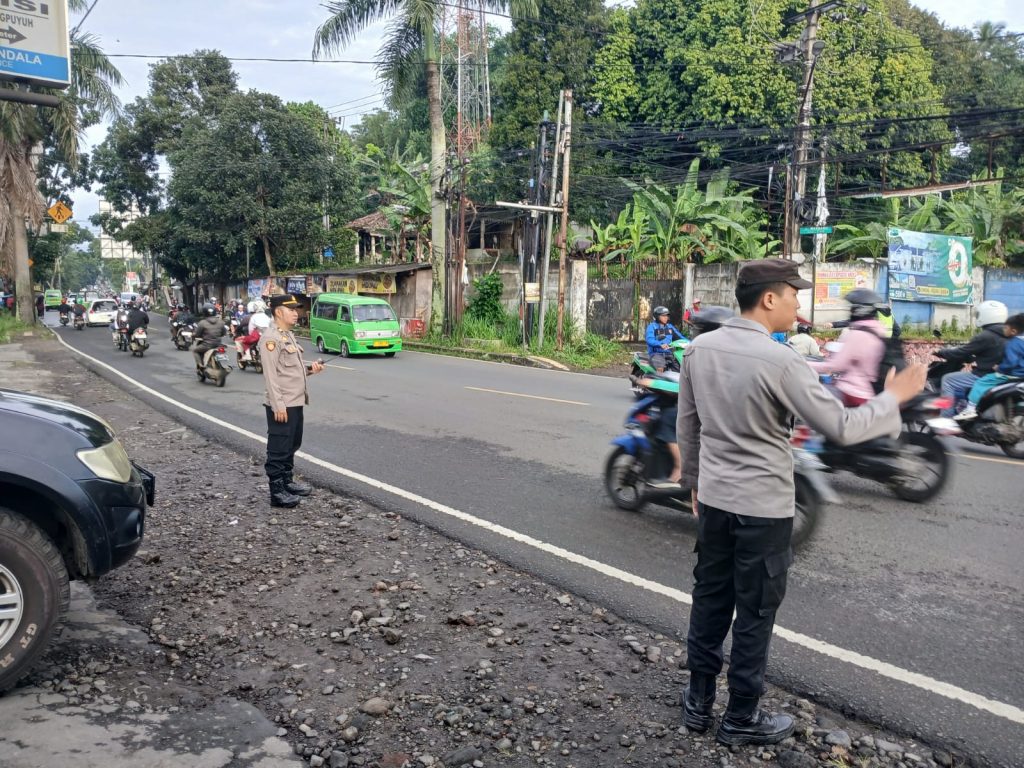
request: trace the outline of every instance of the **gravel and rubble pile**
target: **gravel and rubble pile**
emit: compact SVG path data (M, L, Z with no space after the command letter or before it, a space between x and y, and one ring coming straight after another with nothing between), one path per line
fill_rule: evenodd
M155 712L231 695L257 706L277 725L278 731L312 767L453 768L460 766L644 766L720 768L777 764L784 768L965 765L964 759L856 722L773 687L765 698L766 706L791 713L798 721L797 735L772 748L727 748L682 729L678 699L687 679L684 643L618 619L598 605L561 591L426 528L357 500L319 489L296 510L270 509L258 447L250 457L228 450L141 403L81 367L63 367L51 382L57 393L111 421L133 457L158 475L158 502L150 514L144 545L133 561L96 584L97 599L144 629L156 645L110 658L97 657L84 647L79 656L46 659L33 679L76 704ZM722 678L716 708L719 715L727 697Z

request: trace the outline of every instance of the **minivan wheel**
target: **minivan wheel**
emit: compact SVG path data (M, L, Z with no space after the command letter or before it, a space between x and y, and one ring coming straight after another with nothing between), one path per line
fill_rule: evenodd
M316 342L316 349L322 354L327 352L324 342L323 337L317 337Z
M346 340L341 340L340 353L341 357L346 358L350 357L350 351Z
M4 659L6 665L0 669L0 692L10 688L29 670L57 632L70 600L69 577L61 555L53 543L38 527L7 508L0 507L0 659Z

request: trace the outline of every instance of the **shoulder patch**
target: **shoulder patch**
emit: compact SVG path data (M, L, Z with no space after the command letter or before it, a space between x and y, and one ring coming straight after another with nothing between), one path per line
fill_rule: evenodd
M273 351L276 347L276 343L272 340L268 340L265 345L268 352L269 351Z

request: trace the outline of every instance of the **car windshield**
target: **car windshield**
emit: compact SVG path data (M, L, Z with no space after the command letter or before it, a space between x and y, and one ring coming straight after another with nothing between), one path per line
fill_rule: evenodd
M353 314L355 322L382 321L391 321L395 320L395 316L391 307L388 304L357 305L353 307Z
M112 300L95 301L91 308L91 312L96 312L115 311L116 307L116 303Z

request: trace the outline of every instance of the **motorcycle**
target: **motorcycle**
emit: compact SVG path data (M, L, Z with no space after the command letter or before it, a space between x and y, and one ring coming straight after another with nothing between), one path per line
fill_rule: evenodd
M179 325L175 324L172 327L172 339L175 345L178 350L186 350L191 347L193 340L195 328L193 323Z
M116 346L119 351L128 351L129 348L128 333L126 328L118 328L117 333L117 339Z
M251 346L249 352L249 359L245 360L244 353L241 341L241 337L235 338L237 365L240 370L244 370L248 367L252 367L257 373L262 373L262 364L259 351L258 343Z
M961 432L960 437L979 444L998 446L1008 457L1024 460L1024 379L1009 379L1005 382L987 391L977 405L978 416L972 419L958 422ZM962 367L961 363L939 360L931 363L928 370L928 386L931 391L939 392L943 375L960 371Z
M948 399L923 393L902 406L901 413L904 427L897 439L881 438L854 445L840 446L813 432L807 425L798 424L795 430L804 436L804 442L830 472L848 471L858 476L884 484L901 500L919 503L929 500L940 493L948 481L952 471L952 463L940 437L960 435L961 429L955 420L941 417L939 412L950 404Z
M59 321L62 326L68 325L70 319L68 313L62 312L59 316Z
M638 351L633 356L629 378L633 393L638 399L644 397L648 391L640 382L658 374L651 362L648 355ZM670 345L669 352L666 356L666 370L676 372L680 371L682 358L689 341L686 337L673 341Z
M606 461L604 475L606 492L618 508L637 513L650 503L685 512L692 513L691 490L665 480L672 468L672 458L665 443L657 438L662 409L678 396L678 383L655 378L641 383L645 396L630 409L625 422L626 432L613 440L614 449ZM794 462L795 506L792 540L793 546L799 546L810 537L823 514L823 504L839 502L839 496L832 490L823 474L824 467L814 453L805 449L799 441L793 441L792 446Z
M143 357L146 349L148 349L148 334L145 327L139 327L134 330L130 337L130 349L133 356Z
M82 330L86 324L84 315L80 314L76 314L74 317L74 328L77 330Z
M231 369L225 347L219 346L205 351L203 355L203 366L196 369L197 377L201 382L209 379L215 382L219 388L224 386Z

